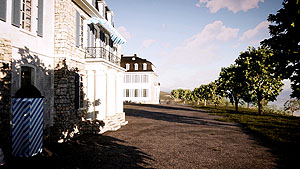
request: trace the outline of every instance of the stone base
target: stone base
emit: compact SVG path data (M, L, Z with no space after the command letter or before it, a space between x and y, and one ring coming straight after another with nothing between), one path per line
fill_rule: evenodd
M105 133L107 131L115 131L121 128L121 126L123 126L129 123L125 119L125 112L122 113L117 113L115 116L107 117L108 118L104 120L105 125L102 127L100 127L100 131L99 134Z

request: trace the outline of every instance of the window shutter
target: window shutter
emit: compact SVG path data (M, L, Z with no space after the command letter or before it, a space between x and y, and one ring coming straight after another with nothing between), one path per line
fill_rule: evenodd
M7 4L7 0L0 0L0 20L5 21L6 21L6 14Z
M91 47L90 44L90 25L88 25L87 28L87 47Z
M91 46L94 47L95 47L95 31L93 26L91 32L92 32L91 37Z
M38 20L37 31L37 35L41 37L43 36L43 1L45 0L38 0Z
M17 26L15 27L20 27L20 0L12 0L12 25Z
M78 11L76 11L76 47L79 47L80 45L80 15Z
M79 109L80 103L79 104L80 100L80 77L77 73L75 76L75 96L74 101L75 105L75 109Z

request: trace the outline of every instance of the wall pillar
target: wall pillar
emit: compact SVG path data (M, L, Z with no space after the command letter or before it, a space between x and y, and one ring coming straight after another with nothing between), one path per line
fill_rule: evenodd
M107 100L106 95L106 87L107 89L106 82L106 73L101 70L97 70L96 73L96 85L97 83L96 90L96 98L99 99L100 103L101 104L96 107L97 114L96 115L97 120L102 120L106 119L107 116L106 107Z
M115 90L116 86L115 79L115 73L111 71L110 70L107 74L107 89L106 94L107 102L106 106L107 104L107 115L110 116L114 116L116 114L115 105L116 101L115 103L116 96L115 96L116 91Z

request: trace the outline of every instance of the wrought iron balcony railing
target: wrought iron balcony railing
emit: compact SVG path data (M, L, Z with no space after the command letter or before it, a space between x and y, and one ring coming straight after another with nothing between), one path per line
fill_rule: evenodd
M119 66L120 66L120 61L121 59L115 55L111 52L110 52L104 48L102 47L87 47L85 53L85 58L101 58L111 62Z

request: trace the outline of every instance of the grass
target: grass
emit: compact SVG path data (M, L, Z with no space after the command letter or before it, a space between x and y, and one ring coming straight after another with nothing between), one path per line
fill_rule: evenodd
M279 157L279 168L283 167L284 169L288 166L298 166L298 159L295 157L298 157L300 152L300 117L297 117L279 114L270 113L266 113L262 115L258 114L256 109L251 109L241 108L238 112L234 111L234 108L230 107L199 106L195 106L197 108L203 109L214 115L222 116L217 120L228 122L233 122L241 124L246 130L256 138L265 146L270 147L273 151L273 153Z

